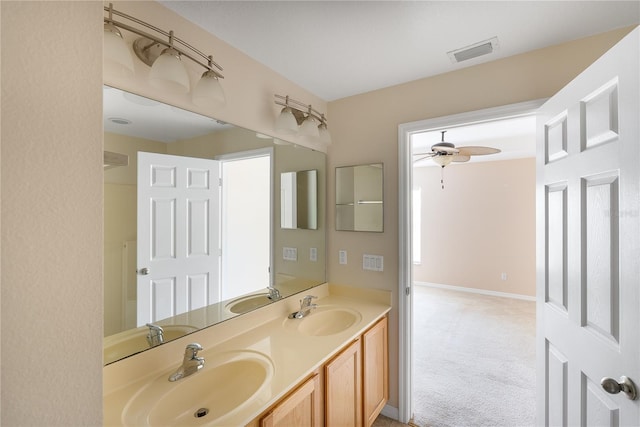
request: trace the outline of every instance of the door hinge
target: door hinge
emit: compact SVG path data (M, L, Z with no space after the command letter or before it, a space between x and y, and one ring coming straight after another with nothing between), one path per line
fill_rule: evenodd
M408 296L411 294L411 289L410 287L406 287L405 290L405 295Z
M222 187L222 178L219 178L219 187Z

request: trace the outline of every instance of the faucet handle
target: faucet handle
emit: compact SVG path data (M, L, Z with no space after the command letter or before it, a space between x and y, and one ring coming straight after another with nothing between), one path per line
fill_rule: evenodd
M146 339L150 347L154 347L164 342L163 328L157 325L150 323L145 324L149 329Z
M317 296L311 295L306 295L301 301L301 306L308 306L311 304L311 300L313 299L317 299Z
M162 327L159 326L151 323L146 323L146 325L150 330L151 331L159 332L162 333L163 331Z
M191 343L186 346L185 351L184 359L187 360L191 360L196 359L197 355L199 351L203 350L203 347L198 343Z

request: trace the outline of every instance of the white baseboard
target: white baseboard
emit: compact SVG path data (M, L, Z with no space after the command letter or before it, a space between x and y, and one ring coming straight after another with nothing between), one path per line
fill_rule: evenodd
M387 417L397 421L399 418L399 412L398 408L393 407L387 404L388 405L385 405L381 411L381 414Z
M450 285L439 284L435 283L414 281L414 285L421 286L436 288L447 289L456 291L473 293L494 296L510 298L523 300L530 301L536 301L535 297L531 296L487 290L474 288L470 288Z

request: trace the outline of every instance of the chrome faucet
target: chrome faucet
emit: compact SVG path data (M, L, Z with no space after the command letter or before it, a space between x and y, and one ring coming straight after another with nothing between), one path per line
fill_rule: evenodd
M205 359L196 355L203 349L201 345L197 343L191 343L186 346L183 362L176 372L169 377L169 381L175 381L188 376L196 372L204 366Z
M317 305L310 302L318 297L311 295L306 295L300 302L300 310L289 315L289 319L290 318L300 319L307 315L312 309L317 307Z
M145 325L150 329L146 337L148 343L150 347L153 347L163 343L164 339L163 331L162 327L149 323Z
M277 289L271 285L270 284L267 288L269 293L268 296L269 299L273 301L276 301L282 298L280 293L278 289Z

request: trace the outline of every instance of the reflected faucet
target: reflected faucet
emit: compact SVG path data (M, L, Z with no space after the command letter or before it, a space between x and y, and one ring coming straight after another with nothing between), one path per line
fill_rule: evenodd
M288 317L292 319L300 319L307 315L312 309L317 307L317 305L311 303L312 300L317 298L317 296L307 295L300 301L300 310L296 312L290 314Z
M197 343L191 343L186 346L183 362L176 372L169 377L169 381L175 381L188 376L200 370L204 365L205 359L196 355L203 349L201 345Z
M150 329L146 337L148 343L150 347L154 347L164 342L164 338L163 331L162 327L149 323L145 325Z
M270 284L267 288L269 293L268 296L269 299L273 301L276 301L282 298L280 293L278 289L277 289L271 285Z

